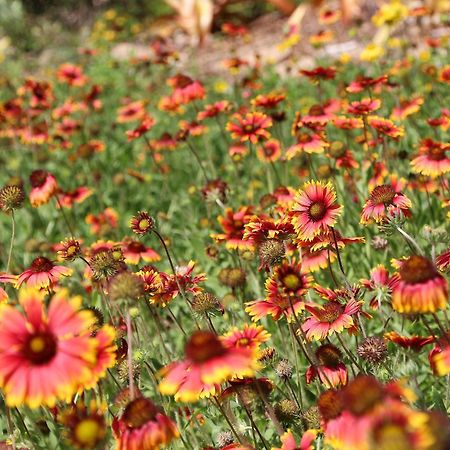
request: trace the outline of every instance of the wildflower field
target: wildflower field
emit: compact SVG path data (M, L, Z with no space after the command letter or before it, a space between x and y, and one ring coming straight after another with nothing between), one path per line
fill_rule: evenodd
M350 25L338 3L309 10L303 23L315 19L318 29L308 38L302 35L302 26L286 25L277 48L288 55L281 61L263 61L264 53L248 60L236 56L235 50L253 41L247 25L227 19L216 33L232 47L215 75L180 63L182 56L170 38L153 38L146 42L150 54L119 59L112 56L112 44L141 31L140 23L110 9L93 25L91 35L66 60L41 67L20 54L4 54L0 79L0 449L94 449L281 450L333 449L352 450L446 450L450 448L450 331L447 281L450 269L450 111L449 10L447 2L380 1L367 20L372 28L357 52L331 54L320 50L334 41L334 30L357 33L361 23ZM316 52L304 65L296 46L307 39ZM412 27L420 31L415 37L408 34Z

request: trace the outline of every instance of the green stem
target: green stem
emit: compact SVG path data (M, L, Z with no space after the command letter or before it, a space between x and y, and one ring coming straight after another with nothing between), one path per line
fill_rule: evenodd
M11 239L10 245L7 262L6 273L9 273L10 264L11 260L12 254L15 238L15 221L14 210L12 210L11 213L12 224Z

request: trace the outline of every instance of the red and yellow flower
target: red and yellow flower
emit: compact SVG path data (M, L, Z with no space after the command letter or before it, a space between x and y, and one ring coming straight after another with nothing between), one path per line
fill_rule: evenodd
M19 291L20 310L8 305L0 305L0 385L4 392L7 404L12 407L25 404L32 408L43 406L53 407L58 400L69 401L78 388L91 380L92 373L91 368L96 360L97 341L90 336L89 330L95 321L93 314L87 310L79 310L81 303L81 297L69 297L67 290L60 290L51 299L47 310L45 306L45 292L27 288Z
M323 340L334 333L340 333L345 329L355 328L355 323L352 316L360 312L362 302L351 299L344 305L337 301L330 301L323 305L314 306L306 305L305 308L310 312L311 316L306 320L302 326L302 330L306 333L306 337L310 340Z
M42 205L48 203L52 196L57 192L58 188L56 180L54 176L50 173L44 170L36 170L31 173L30 178L30 182L32 188L29 195L30 199L30 202L33 207L37 207Z
M343 208L336 203L336 194L332 185L321 181L310 181L304 185L295 198L295 204L291 212L291 221L300 238L304 240L310 241L321 232L325 231L334 226L339 215Z
M429 139L423 140L419 149L419 154L411 162L413 172L434 178L441 176L450 172L450 157L446 155L450 149L450 145Z
M270 137L270 133L266 130L272 126L272 119L264 113L258 112L251 112L253 113L248 113L244 116L240 114L235 114L227 125L226 129L230 132L233 139L238 139L242 142L246 142L248 141L255 144L261 141L266 140Z
M360 222L363 224L367 224L372 222L381 223L385 222L393 211L401 211L406 216L410 215L409 211L412 206L410 199L403 194L399 192L390 184L386 184L377 186L371 191L369 199L366 202L362 210Z
M118 421L113 425L116 439L116 450L156 450L166 446L175 439L179 437L179 432L174 421L165 414L162 409L158 407L150 400L144 397L138 397L128 403L123 413Z
M126 263L136 265L142 260L148 263L151 262L155 262L161 260L161 258L159 254L151 248L147 247L139 241L129 238L125 238L122 243L121 246L123 254Z
M62 276L69 276L73 273L72 269L62 266L56 265L46 257L41 256L34 259L30 266L17 277L17 287L19 287L25 283L28 287L43 288L52 288Z
M446 308L448 296L448 285L446 279L440 274L432 261L422 256L417 255L413 255L406 259L401 261L399 272L400 277L399 281L394 288L392 294L392 307L398 312L407 314L416 313L433 313L439 310Z
M187 402L194 402L198 400L218 393L219 385L223 382L235 378L252 377L258 366L254 350L246 347L228 347L224 344L223 340L213 333L206 331L196 331L189 339L185 347L185 359L170 364L161 370L162 380L159 385L160 392L166 395L174 395L176 401Z
M313 450L314 448L313 444L316 439L318 432L317 430L307 430L303 435L301 439L300 444L297 444L294 436L291 430L287 430L281 437L281 448L277 448L273 447L272 450Z

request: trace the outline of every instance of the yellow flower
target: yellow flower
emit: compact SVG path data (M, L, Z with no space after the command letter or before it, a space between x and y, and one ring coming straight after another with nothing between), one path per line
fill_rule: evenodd
M360 60L362 61L371 62L376 60L383 56L385 52L383 47L377 45L373 43L367 45L360 55Z
M214 87L214 91L218 93L224 93L229 90L229 86L227 82L223 80L219 80L215 82Z
M278 51L283 52L295 46L300 40L300 35L296 33L294 33L290 35L279 44L278 43L277 49Z
M392 25L400 21L404 18L408 16L408 8L399 0L392 0L388 3L384 3L377 12L372 18L373 23L378 27L380 27L385 24Z

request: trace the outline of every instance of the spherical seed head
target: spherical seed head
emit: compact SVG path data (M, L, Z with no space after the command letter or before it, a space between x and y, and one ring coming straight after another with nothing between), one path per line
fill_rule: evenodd
M224 285L229 287L234 288L244 285L246 280L246 273L243 269L239 268L229 268L223 269L219 272L219 281Z
M114 257L112 250L105 250L97 253L90 258L90 266L92 270L94 279L99 280L106 279L114 275L118 272L119 266L118 261Z
M109 289L110 296L113 301L135 301L141 297L144 292L144 288L142 279L138 276L130 272L125 271L119 273L112 278L110 282Z
M218 434L216 439L217 443L217 446L220 448L224 447L233 443L234 441L233 433L230 431L224 431L219 433Z
M21 186L11 185L5 185L0 191L0 208L5 211L11 211L22 207L23 203L25 199L25 192Z
M289 399L283 399L275 405L275 413L277 417L280 421L288 423L294 421L300 417L300 411L298 406L293 400Z
M291 378L293 373L293 367L289 362L288 360L284 359L283 358L278 364L275 369L275 371L278 377L283 380L287 380Z
M305 428L308 429L319 429L321 428L320 419L320 414L319 409L317 406L313 406L309 408L302 414L302 419L305 424Z
M387 346L385 340L379 337L373 336L364 339L358 347L357 352L358 356L365 360L369 363L373 365L377 365L383 362L387 355Z
M212 294L208 292L201 292L195 296L192 302L192 308L195 313L199 315L204 315L208 313L212 313L218 311L220 308L220 304L217 298Z
M150 231L154 227L155 223L154 219L145 211L139 212L134 216L133 216L130 222L130 226L133 232L140 235L144 235Z
M117 372L119 380L123 383L128 383L129 379L128 360L124 360L118 365ZM136 381L139 378L141 366L140 365L137 361L133 361L132 366L133 377Z
M371 243L372 247L376 250L381 250L385 249L388 245L388 240L380 236L376 236L372 239Z
M272 267L277 265L281 263L285 255L285 246L283 242L275 239L269 239L261 243L258 249L259 256L261 263L262 267Z

